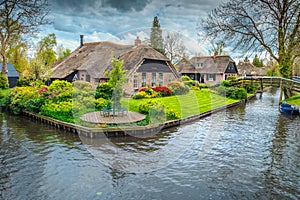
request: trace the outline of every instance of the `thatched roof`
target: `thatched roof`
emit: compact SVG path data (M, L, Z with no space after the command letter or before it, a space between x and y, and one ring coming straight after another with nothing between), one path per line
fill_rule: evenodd
M152 59L165 61L171 66L172 70L176 72L173 66L170 62L168 58L161 54L157 51L150 47L142 45L138 46L130 45L123 45L110 42L96 42L92 43L86 43L80 48L78 48L68 56L53 65L53 74L52 78L63 78L77 70L85 70L94 78L108 78L104 76L104 72L112 70L112 62L111 60L112 56L124 60L124 69L129 71L138 66L142 63L144 59Z
M190 61L196 68L200 68L199 71L199 73L216 73L216 74L220 73L220 74L225 72L229 63L232 62L234 63L234 60L228 55L219 55L215 56L196 56L190 59Z
M238 64L237 67L240 74L251 75L266 75L266 69L263 67L257 67L252 64L253 63L247 62L242 62Z
M181 73L192 73L199 72L200 68L196 68L190 61L184 58L180 61L180 62L176 64L176 66L177 70Z

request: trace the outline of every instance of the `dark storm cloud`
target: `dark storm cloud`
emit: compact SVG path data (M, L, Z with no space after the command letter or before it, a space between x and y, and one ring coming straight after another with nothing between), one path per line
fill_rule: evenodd
M147 4L151 3L152 0L102 0L102 3L103 7L108 7L115 8L119 11L124 12L122 11L126 12L135 10L136 11L141 11L145 8Z

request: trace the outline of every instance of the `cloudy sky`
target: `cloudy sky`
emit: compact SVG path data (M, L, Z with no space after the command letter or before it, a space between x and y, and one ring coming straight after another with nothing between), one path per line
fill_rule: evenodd
M157 16L164 32L168 31L180 33L184 39L186 45L191 51L206 54L208 47L201 42L197 36L197 25L201 17L205 17L207 13L216 7L223 0L186 0L184 1L174 0L87 0L50 0L51 4L51 12L50 17L53 18L54 23L48 27L44 28L40 35L42 37L50 33L55 33L57 38L57 43L73 50L79 45L79 35L83 33L85 42L102 41L108 40L125 44L132 44L137 35L143 40L149 39L149 34L152 24L153 18Z

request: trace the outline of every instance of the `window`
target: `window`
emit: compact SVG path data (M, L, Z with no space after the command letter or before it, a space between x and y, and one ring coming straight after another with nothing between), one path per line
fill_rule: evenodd
M154 87L156 86L156 73L152 73L152 85L151 83L152 87Z
M163 73L159 73L159 86L163 86Z
M146 87L146 73L142 73L142 87Z
M95 83L98 83L96 84L100 83L100 78L95 78Z
M200 68L203 67L203 63L198 63L197 66L198 67Z
M86 75L86 81L89 82L90 82L90 75Z
M133 86L134 88L138 88L138 76L136 75L135 74L133 82Z
M210 81L215 81L216 77L216 75L214 74L207 74L207 80Z

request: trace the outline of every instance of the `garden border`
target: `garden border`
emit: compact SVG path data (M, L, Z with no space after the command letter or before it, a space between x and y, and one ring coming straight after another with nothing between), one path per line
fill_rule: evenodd
M144 135L156 133L161 130L181 125L192 122L223 110L243 104L247 103L247 100L251 99L257 95L253 94L249 96L248 95L247 99L220 107L203 113L190 116L180 119L167 121L163 123L157 124L152 124L145 126L122 126L111 128L91 128L80 125L75 124L61 121L50 117L44 116L26 111L22 112L25 116L32 120L38 121L42 123L50 125L58 129L77 134L89 138L110 137L114 137L135 136Z

